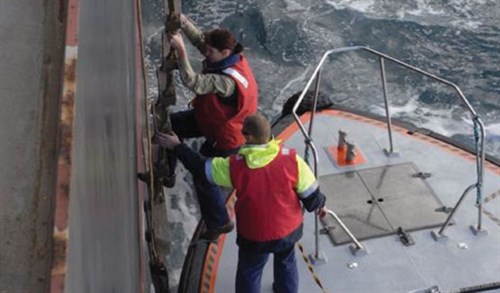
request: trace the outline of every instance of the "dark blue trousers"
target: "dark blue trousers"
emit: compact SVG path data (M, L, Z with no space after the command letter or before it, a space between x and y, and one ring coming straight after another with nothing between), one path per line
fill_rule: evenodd
M204 178L198 178L198 176L193 176L194 185L199 203L201 215L208 229L212 229L223 226L229 222L229 217L225 205L225 198L222 193L221 189L217 186L210 183ZM171 114L170 118L173 131L177 134L179 138L190 138L203 137L194 118L194 110L188 110ZM215 149L210 142L205 141L200 149L200 153L206 157L225 157L237 152L237 149L226 151ZM171 168L175 168L176 163L176 159L171 161Z
M264 267L269 257L269 253L264 253L242 247L240 247L236 279L236 293L259 293L261 286L261 279ZM298 292L298 285L299 281L298 272L295 255L294 244L292 246L278 252L273 252L274 258L274 280L273 287L275 292L282 293L294 293Z

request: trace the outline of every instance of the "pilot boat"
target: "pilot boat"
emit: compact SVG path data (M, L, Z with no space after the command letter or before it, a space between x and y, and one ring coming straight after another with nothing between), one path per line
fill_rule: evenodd
M500 169L498 160L486 156L484 150L485 130L481 120L458 86L447 80L365 46L356 46L329 50L322 57L303 90L288 100L281 116L273 121L273 135L288 147L293 148L309 162L319 181L322 192L326 195L328 213L323 219L312 213L304 214L304 237L295 245L300 278L299 292L459 292L500 291ZM470 114L474 144L465 145L426 128L392 117L386 63L409 74L420 76L426 81L437 83L452 90L458 103ZM236 231L221 235L217 241L209 242L199 238L205 227L201 220L191 241L184 263L178 292L233 292L237 265ZM328 91L336 81L325 77L329 70L335 69L336 56L350 54L367 57L372 67L378 67L379 75L371 75L381 83L381 92L375 95L383 100L385 112L376 114L329 102ZM272 292L272 261L268 261L262 279L262 292ZM226 205L230 215L234 218L234 204L238 196L228 189Z

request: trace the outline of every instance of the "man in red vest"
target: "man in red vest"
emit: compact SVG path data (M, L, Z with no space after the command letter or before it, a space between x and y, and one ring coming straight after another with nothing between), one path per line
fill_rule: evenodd
M155 142L175 152L186 167L195 177L199 177L219 185L236 189L237 199L235 206L237 229L237 243L239 247L238 267L236 277L236 292L260 292L260 283L262 272L270 253L274 253L274 281L273 288L278 292L298 292L298 273L294 249L295 244L302 236L303 217L301 204L309 211L318 211L322 217L325 213L325 196L320 192L318 183L310 168L294 150L280 146L279 141L270 138L270 126L268 120L259 113L245 118L242 131L247 143L236 153L226 158L217 157L206 160L181 143L177 136L159 133L155 137Z
M257 84L242 47L235 39L230 31L223 29L216 29L203 33L182 14L179 16L181 29L190 41L206 58L203 62L203 68L202 73L195 73L191 67L182 36L178 33L170 39L171 46L177 50L179 59L179 72L184 85L196 94L192 103L192 109L175 113L170 116L173 131L181 138L205 137L205 141L201 147L200 153L207 157L220 156L224 157L237 152L238 148L246 141L241 132L243 119L257 111L258 95ZM201 214L207 227L207 232L202 236L210 240L216 239L219 234L229 232L234 226L225 210L221 208L226 206L220 190L217 186L195 179L195 187L200 205ZM175 169L176 159L170 161L170 171ZM219 209L219 213L212 212Z

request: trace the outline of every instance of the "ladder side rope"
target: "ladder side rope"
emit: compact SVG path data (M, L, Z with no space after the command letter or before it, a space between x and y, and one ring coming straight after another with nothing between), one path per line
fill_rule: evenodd
M174 85L172 68L165 73L162 68L157 70L160 93L155 104L152 104L148 96L148 87L143 40L142 21L141 0L137 0L137 18L139 22L138 36L140 41L141 72L143 81L144 108L146 124L146 138L143 137L143 148L146 172L147 194L144 204L144 208L146 223L146 229L145 236L148 248L149 262L152 283L156 292L161 293L170 292L169 283L169 278L164 258L165 250L157 245L162 241L158 237L166 236L164 230L159 225L166 225L156 221L167 220L162 217L163 213L157 209L161 210L164 202L164 194L163 187L165 178L162 176L165 170L161 166L169 166L169 175L173 175L172 174L168 160L168 153L166 149L161 148L154 150L152 142L153 131L159 130L165 132L170 132L170 123L168 106L175 104L175 85ZM175 0L168 0L168 4L164 3L165 12L168 16L165 25L164 31L171 32L176 21L174 17L176 8L174 4ZM169 46L169 52L167 58L163 55L161 68L166 60L174 63L177 55L174 49ZM163 54L165 54L165 41L167 40L162 39ZM161 84L165 84L165 89L162 88ZM153 150L156 155L153 160Z
M150 105L147 90L148 86L144 59L145 57L143 44L142 17L142 0L137 0L137 18L139 22L138 31L140 43L141 73L144 85L143 88L144 102L144 106L146 122L146 140L143 139L143 147L145 168L151 180L147 183L148 189L146 201L147 208L150 212L146 211L146 220L148 225L147 229L152 230L154 220L151 215L152 207L152 194L154 194L153 170L152 149L152 143L151 139L152 135L151 126L151 122L149 113ZM154 261L159 261L158 259L154 237L151 237L152 244L150 252ZM145 140L145 147L144 145Z
M320 287L321 291L321 292L326 293L328 292L324 287L318 275L315 273L314 268L306 254L303 245L300 243L302 242L297 242L297 245L302 255L302 257L308 268L311 273L312 276L317 285Z
M143 43L142 21L141 0L136 0L137 7L138 33L140 44L141 72L143 82L144 108L146 119L146 138L142 140L143 144L144 160L146 171L150 179L147 183L147 193L144 205L146 228L145 236L148 249L149 263L151 279L156 292L161 293L169 293L169 279L166 267L158 252L155 229L155 219L153 211L153 202L156 192L162 192L162 190L155 190L153 171L152 146L152 141L151 121L149 111L151 107L149 101L147 91L147 81L145 59Z
M144 108L146 124L146 138L142 138L145 168L149 178L147 185L147 193L144 203L144 208L146 227L145 236L148 249L149 263L151 279L156 292L161 293L169 293L169 278L167 270L163 260L158 252L156 235L155 230L155 217L153 211L153 203L158 193L161 197L163 191L160 184L159 191L155 186L155 179L153 175L152 141L151 118L149 112L152 107L149 102L147 90L148 86L146 72L145 58L143 42L142 19L142 0L136 0L136 9L138 25L138 36L140 43L141 73L143 81Z

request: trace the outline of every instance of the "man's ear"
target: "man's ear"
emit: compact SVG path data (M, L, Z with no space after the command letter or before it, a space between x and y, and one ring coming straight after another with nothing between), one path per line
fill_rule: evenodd
M232 54L232 50L228 49L223 49L222 52L225 57L227 57L231 55Z
M253 136L249 135L244 135L246 145L247 144L253 144Z

